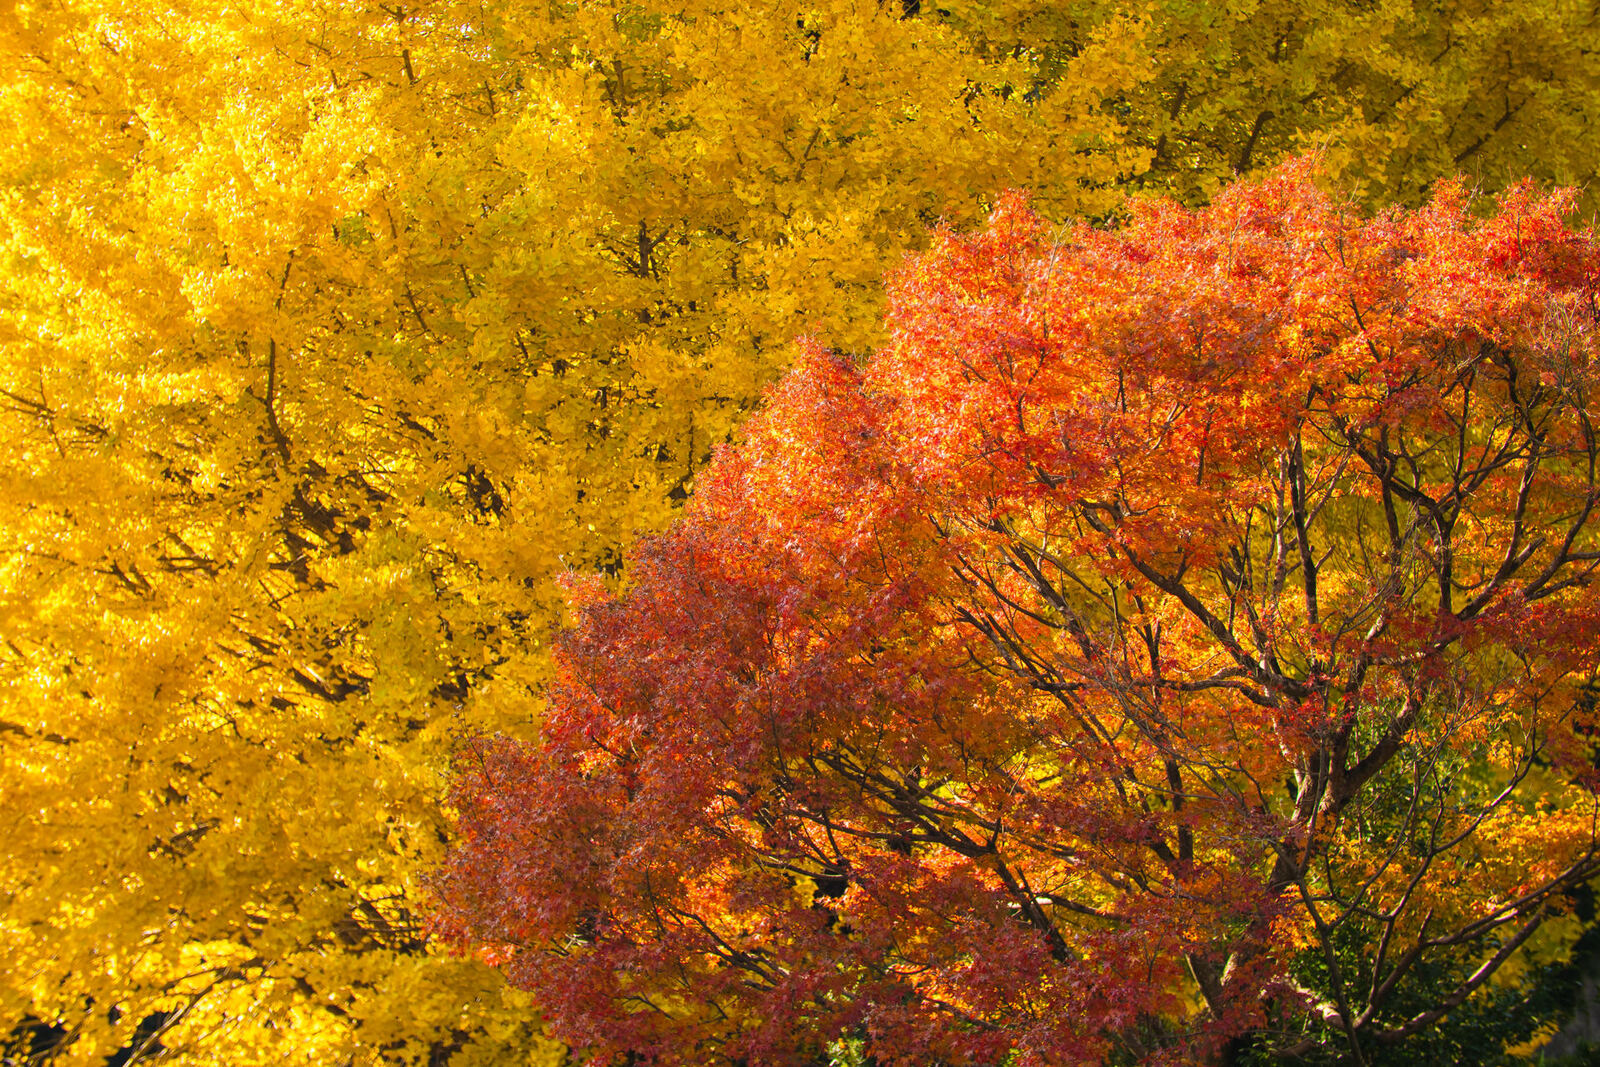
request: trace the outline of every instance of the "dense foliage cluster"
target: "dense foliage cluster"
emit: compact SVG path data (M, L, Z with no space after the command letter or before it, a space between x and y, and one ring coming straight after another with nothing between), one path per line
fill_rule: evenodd
M0 15L0 661L0 959L0 1035L23 1058L224 1063L499 1063L556 1056L526 998L484 965L442 953L423 926L419 882L444 852L446 767L465 736L534 736L563 572L618 574L623 544L668 525L707 458L789 361L793 336L811 330L845 353L883 344L881 278L941 220L974 226L1003 187L1027 187L1052 221L1116 214L1128 189L1204 202L1228 179L1315 143L1332 175L1367 199L1411 203L1458 169L1496 189L1519 177L1580 183L1600 154L1599 29L1584 4L1383 1L823 0L805 4L678 1L17 0Z
M1600 439L1600 238L1563 224L1572 200L1512 190L1482 219L1454 185L1419 210L1366 218L1317 191L1303 162L1259 183L1234 186L1202 212L1150 202L1114 231L1079 226L1058 237L1013 199L973 238L946 234L891 285L888 346L861 365L814 351L779 385L743 442L714 461L680 525L638 552L625 596L581 593L540 741L486 743L463 762L462 839L440 884L450 928L538 994L562 1035L585 1048L670 1062L811 1063L853 1037L880 1063L1054 1064L1336 1050L1351 1063L1427 1030L1488 985L1600 869L1600 783L1590 739L1600 600Z

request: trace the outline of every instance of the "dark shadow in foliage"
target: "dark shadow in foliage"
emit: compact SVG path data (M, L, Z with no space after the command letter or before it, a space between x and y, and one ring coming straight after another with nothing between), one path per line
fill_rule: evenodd
M28 1016L0 1040L0 1067L44 1067L66 1052L76 1038L75 1030L56 1022L51 1022ZM159 1042L159 1035L173 1020L176 1013L156 1012L146 1016L140 1021L128 1043L105 1057L105 1067L128 1067L161 1059L168 1050ZM116 1022L120 1012L113 1007L110 1021Z
M1594 888L1585 885L1568 896L1586 931L1573 946L1568 962L1531 967L1515 988L1485 987L1437 1024L1397 1044L1362 1044L1359 1060L1340 1034L1293 1058L1271 1052L1294 1042L1295 1033L1259 1033L1236 1040L1225 1061L1238 1067L1265 1067L1270 1064L1341 1065L1364 1062L1372 1067L1433 1067L1442 1063L1468 1067L1516 1067L1530 1063L1528 1058L1508 1055L1503 1050L1531 1041L1540 1029L1568 1018L1578 997L1586 967L1600 952L1600 924L1596 924ZM1459 986L1480 961L1467 955L1444 964L1417 968L1414 979L1401 985L1379 1016L1380 1024L1395 1025L1437 1003L1438 999ZM1326 966L1319 953L1307 953L1295 964L1295 976L1312 984L1326 980ZM1340 956L1353 973L1357 954L1372 944L1370 932L1355 930L1341 940ZM1600 1050L1580 1049L1575 1056L1532 1060L1551 1067L1600 1066Z
M0 1045L0 1064L4 1067L32 1067L45 1062L65 1045L70 1039L70 1033L66 1027L29 1016L15 1026Z

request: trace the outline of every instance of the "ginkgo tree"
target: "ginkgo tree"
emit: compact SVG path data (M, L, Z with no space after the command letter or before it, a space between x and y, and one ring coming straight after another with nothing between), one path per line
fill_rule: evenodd
M851 353L883 342L881 277L941 219L973 225L996 189L1025 183L1054 220L1116 212L1123 186L1170 190L1190 201L1306 142L1327 141L1329 164L1373 191L1408 199L1458 165L1497 185L1514 173L1580 182L1600 149L1592 55L1599 32L1580 5L1137 3L634 3L26 0L0 13L0 611L0 793L12 818L0 849L0 1028L38 1055L188 1058L197 1062L490 1061L552 1054L529 1002L486 968L439 953L419 921L418 882L447 837L442 772L464 734L532 731L564 571L616 573L627 540L663 528L693 488L695 473L789 360L791 337L810 328Z
M17 822L0 847L0 1025L39 1055L163 1054L225 1063L515 1059L551 1051L527 1002L486 969L430 951L416 916L415 882L441 844L440 775L461 732L528 728L544 630L560 611L550 579L568 567L613 567L617 543L665 521L704 456L769 378L802 320L869 344L870 288L927 215L967 216L1013 170L1059 191L1066 211L1095 210L1123 165L1107 121L990 95L989 87L1031 77L1027 58L977 55L960 32L858 2L769 9L590 5L89 3L22 5L4 16L3 305L3 546L4 797Z
M1573 197L1519 187L1486 206L1445 185L1424 208L1369 217L1319 191L1303 161L1191 211L1168 202L1138 204L1125 227L1054 232L1013 197L972 237L947 232L890 285L889 344L863 363L812 350L775 390L739 445L718 455L681 524L634 554L625 595L580 584L540 739L484 741L460 762L460 841L437 882L445 929L534 994L566 1041L607 1061L810 1063L844 1040L883 1063L1064 1064L1320 1054L1360 1064L1472 1006L1600 868L1600 781L1592 738L1600 557L1599 234L1566 225Z

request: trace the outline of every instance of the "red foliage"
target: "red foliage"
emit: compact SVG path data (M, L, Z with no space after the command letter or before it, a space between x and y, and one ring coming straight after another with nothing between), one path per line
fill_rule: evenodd
M441 929L536 991L559 1036L601 1057L809 1064L839 1036L861 1036L881 1063L1083 1063L1117 1051L1147 1062L1203 1059L1233 1034L1287 1027L1282 1047L1332 1031L1352 1042L1401 1040L1469 996L1596 864L1592 762L1573 718L1596 663L1595 291L1600 258L1594 235L1563 223L1571 198L1514 190L1487 213L1453 187L1423 210L1365 219L1318 191L1304 160L1197 211L1141 202L1126 226L1054 236L1013 196L975 237L946 234L893 282L890 346L860 367L809 349L735 447L719 454L682 524L634 555L625 596L585 599L563 640L542 744L485 741L460 768L460 842L438 881ZM1397 1018L1389 1003L1420 962L1487 958L1422 1012ZM1333 929L1364 924L1375 940L1360 960L1336 956ZM1324 986L1293 979L1295 955L1326 950Z

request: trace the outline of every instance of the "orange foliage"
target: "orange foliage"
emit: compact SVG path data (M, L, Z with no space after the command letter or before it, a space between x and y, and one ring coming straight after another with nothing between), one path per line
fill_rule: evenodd
M1150 1063L1203 1059L1247 1031L1282 1051L1335 1036L1353 1046L1404 1040L1468 999L1561 907L1562 893L1600 870L1586 687L1596 667L1596 295L1600 244L1564 222L1571 198L1515 189L1486 211L1450 186L1423 209L1365 218L1316 189L1313 161L1300 161L1199 211L1143 204L1123 228L1052 233L1013 196L977 236L943 235L891 285L889 345L861 367L810 349L736 447L719 455L682 524L635 555L628 594L579 605L540 744L488 741L461 767L459 846L437 882L446 933L492 956L540 1000L563 1038L601 1055L804 1064L840 1037L860 1037L881 1063L1084 1063L1115 1052ZM1419 1010L1396 1006L1424 967L1460 975Z

